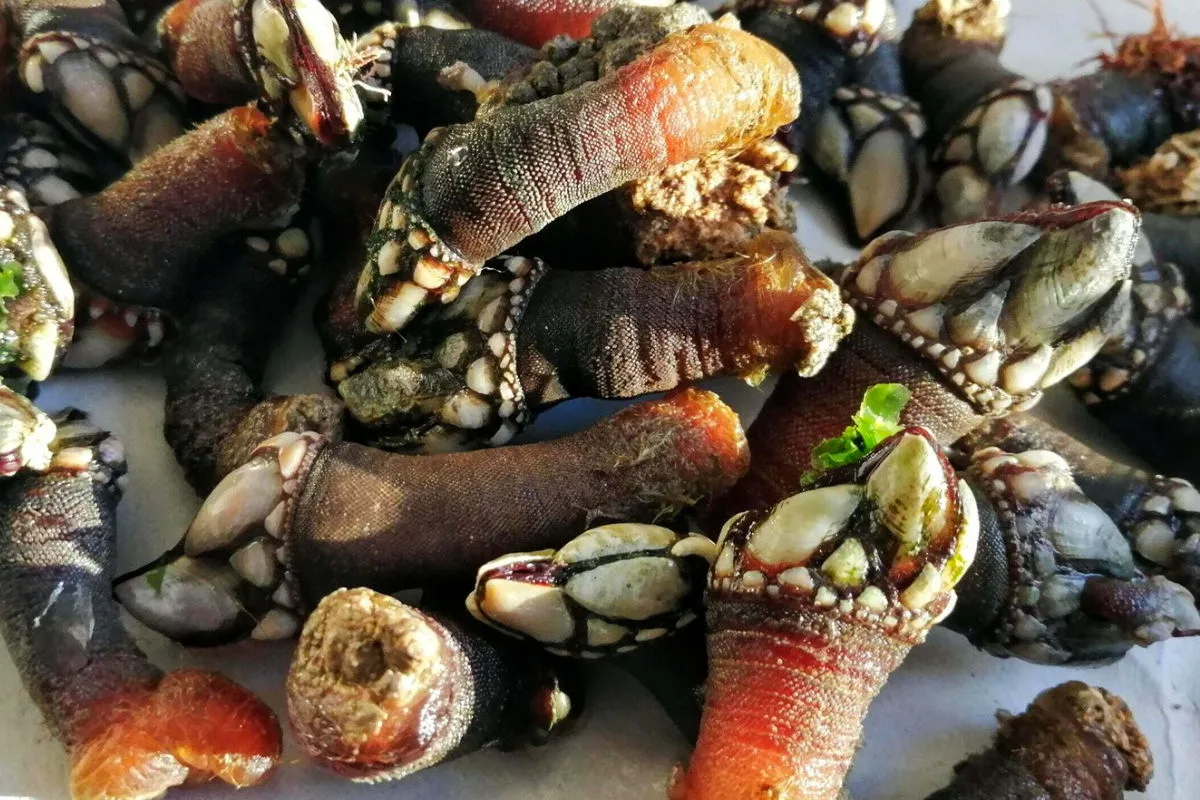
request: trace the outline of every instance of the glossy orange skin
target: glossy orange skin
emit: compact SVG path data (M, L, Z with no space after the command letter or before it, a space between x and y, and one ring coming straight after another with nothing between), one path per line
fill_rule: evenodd
M710 591L708 648L710 667L699 739L686 771L676 772L668 792L670 800L836 800L854 756L867 710L892 671L901 663L913 644L863 624L833 621L813 612L753 608L754 600L713 597Z
M273 772L282 754L281 730L274 714L259 698L220 675L203 670L184 669L166 675L157 685L138 680L117 691L98 696L76 716L78 723L70 733L73 741L70 789L73 800L105 800L156 796L174 785L204 783L216 778L239 788L259 784Z

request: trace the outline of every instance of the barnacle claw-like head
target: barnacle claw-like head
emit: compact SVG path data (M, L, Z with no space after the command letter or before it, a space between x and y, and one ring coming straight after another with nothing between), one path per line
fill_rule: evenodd
M966 479L975 490L986 525L987 549L993 549L997 536L1006 555L1005 593L997 619L985 629L971 634L977 644L996 655L1013 656L1038 663L1101 662L1116 659L1134 644L1145 645L1198 630L1200 618L1191 595L1182 587L1160 576L1145 580L1137 570L1130 545L1112 519L1086 497L1073 478L1067 463L1055 453L1035 449L1012 455L991 446L975 452Z
M287 534L293 503L302 493L311 463L327 440L316 432L284 432L260 444L241 467L229 473L208 496L179 545L154 562L114 580L116 599L137 619L154 630L188 645L216 645L247 636L257 640L287 639L298 632L303 609L298 585L290 572L291 558Z
M70 344L74 329L75 295L63 261L51 241L45 225L30 209L25 196L12 188L0 188L0 369L14 366L34 381L45 380Z
M928 173L926 153L920 143L926 131L926 122L918 104L908 97L881 93L866 86L846 86L838 89L813 134L808 148L813 160L822 171L846 187L852 211L854 232L860 240L866 240L902 221L915 210L925 195Z
M1128 310L1130 261L1138 240L1140 216L1135 208L1122 202L1100 202L950 226L919 234L893 233L875 240L838 277L846 299L876 324L888 330L932 362L945 378L982 413L997 413L1033 406L1043 391L1091 359L1124 324Z
M359 60L350 45L341 35L335 17L317 0L254 0L245 4L240 23L242 56L260 84L265 101L290 107L302 129L322 145L331 148L344 147L353 139L365 116L356 85Z
M49 465L51 457L50 444L55 434L55 424L22 395L0 384L0 478L9 477L26 468L41 471Z
M895 10L890 0L742 0L736 5L739 13L758 8L774 9L793 13L800 19L819 27L844 48L851 57L859 58L875 50L880 41L892 35L896 25Z
M728 521L718 542L718 554L709 578L710 605L715 597L744 601L757 597L766 603L831 618L875 626L892 637L917 642L954 607L956 585L972 562L979 533L979 521L973 493L958 478L928 431L914 426L886 439L862 464L829 473L818 488L796 494L765 512L744 512Z
M539 642L552 654L590 658L633 650L643 643L657 639L695 621L700 605L699 579L715 556L715 545L701 535L682 536L664 527L620 522L591 529L556 551L511 554L494 560L479 569L475 589L467 598L467 609L481 621L511 635Z
M1011 9L1011 0L929 0L915 13L914 22L936 25L942 34L963 41L976 41L998 45L1002 43L1007 33L1007 24Z
M1094 405L1124 394L1137 385L1143 372L1154 365L1170 338L1169 333L1191 310L1192 300L1185 287L1182 272L1173 264L1159 262L1147 235L1139 234L1132 259L1131 296L1126 312L1118 322L1119 328L1094 358L1070 375L1069 382L1080 394L1085 403ZM1115 200L1116 196L1108 186L1080 172L1063 170L1052 174L1047 180L1046 193L1051 201L1068 204Z
M389 448L440 451L462 449L473 443L507 444L532 418L517 371L517 333L525 308L546 267L540 261L518 257L498 259L466 284L453 302L433 309L426 323L407 336L378 340L357 353L333 364L329 373L354 420L369 430L389 432L378 443Z

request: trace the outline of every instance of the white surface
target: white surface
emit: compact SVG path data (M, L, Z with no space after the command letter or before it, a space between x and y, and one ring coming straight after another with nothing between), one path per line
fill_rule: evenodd
M1146 797L1152 800L1195 800L1200 788L1200 640L1180 641L1133 654L1115 666L1093 670L1046 668L983 656L957 636L937 631L891 679L867 719L866 743L848 783L855 800L917 800L947 782L952 764L986 744L993 731L996 708L1021 709L1038 691L1073 677L1116 690L1130 703L1152 744L1158 769ZM607 798L611 800L660 800L671 766L687 754L683 740L641 687L616 669L596 666L585 717L576 733L537 750L504 754L483 752L391 785L369 786L347 783L300 760L289 739L285 762L271 783L244 796L314 800L318 798L421 800L449 798L503 800L557 800L561 798ZM141 564L177 541L198 505L161 437L163 382L152 370L130 370L55 378L47 385L38 403L49 410L68 404L82 407L123 439L129 452L131 487L120 509L120 568ZM1012 34L1004 59L1033 79L1073 73L1104 44L1095 37L1103 28L1087 0L1013 0ZM5 697L0 728L0 795L49 799L65 798L66 759L58 744L46 733L5 652L0 655L0 696ZM189 653L147 633L138 637L163 667L192 664L219 669L261 694L285 720L282 685L291 645L248 645ZM287 345L278 353L269 379L276 391L312 390L319 386L320 361L306 308L294 321ZM813 257L842 257L849 253L827 208L803 192L800 237ZM533 434L546 437L575 428L609 411L616 404L581 402L564 405L543 416ZM1140 31L1148 28L1148 15L1128 0L1096 0L1114 31ZM1193 0L1165 0L1169 16L1185 30L1200 34L1200 6ZM749 420L764 394L724 381L718 388ZM185 794L195 800L233 797L231 788L206 788ZM901 0L902 19L907 20L915 2ZM1054 404L1070 407L1071 399L1053 398Z

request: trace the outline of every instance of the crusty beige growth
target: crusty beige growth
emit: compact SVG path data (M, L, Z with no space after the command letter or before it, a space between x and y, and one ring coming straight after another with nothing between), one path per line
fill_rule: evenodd
M393 599L366 589L341 589L323 599L306 624L287 679L289 711L301 745L311 753L348 760L387 728L396 728L396 718L405 708L418 712L446 678L447 664L441 638L422 617ZM331 742L336 742L336 755L329 750ZM411 727L416 730L420 721L413 718Z
M945 34L964 41L974 41L995 42L1003 39L1007 32L1007 20L1011 10L1011 0L930 0L917 11L914 20L938 23Z
M793 210L780 183L780 174L795 170L799 160L784 144L767 138L736 154L712 153L695 160L669 168L658 174L630 184L622 189L621 206L628 215L638 261L644 265L726 257L768 229L795 230Z
M1159 147L1152 157L1126 170L1119 170L1117 174L1123 193L1144 211L1184 216L1200 214L1200 131L1192 131L1173 137Z

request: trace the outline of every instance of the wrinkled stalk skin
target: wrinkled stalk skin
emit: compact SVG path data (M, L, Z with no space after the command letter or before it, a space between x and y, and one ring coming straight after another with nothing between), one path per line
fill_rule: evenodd
M53 473L44 475L24 474L6 481L0 501L0 588L0 609L4 639L28 691L45 714L48 727L70 748L83 744L89 710L107 697L128 690L151 689L163 675L139 651L120 623L118 607L111 601L112 566L115 560L116 508L121 494L114 484L91 479L87 474Z
M318 395L265 398L260 386L267 359L298 297L299 284L259 263L271 255L250 250L239 258L226 247L218 253L231 256L231 267L205 286L207 290L180 322L179 337L167 352L163 367L167 390L163 433L194 488L206 494L230 471L241 464L261 441L285 430L315 430L336 438L340 435L341 405L335 398ZM244 247L240 236L234 246Z
M410 124L423 136L434 128L454 124L464 124L474 120L479 103L472 91L448 87L441 77L442 71L458 62L464 63L486 81L497 81L512 71L530 65L537 57L537 51L494 32L476 29L450 30L426 27L396 29L390 68L391 95L390 112L392 118Z
M554 695L561 694L554 672L538 652L464 625L455 617L411 608L366 589L340 590L322 600L304 630L287 679L289 716L303 752L322 766L354 781L396 780L424 769L491 746L512 747L524 743L542 743L557 720ZM407 704L371 690L390 670L398 681L419 682L421 693ZM353 603L385 609L393 616L345 625L345 619L329 621L337 606ZM405 650L399 629L385 630L389 623L403 618L406 625L420 626L433 643ZM358 692L362 718L378 715L373 732L350 728L341 713Z
M910 93L920 104L928 121L930 142L940 142L972 109L988 93L1022 77L1003 66L998 56L1004 41L964 40L942 31L938 21L917 19L901 39L900 53L905 83Z
M1172 117L1155 76L1104 70L1083 76L1050 84L1055 97L1047 146L1043 159L1044 168L1048 171L1065 168L1075 169L1099 180L1107 180L1113 167L1125 166L1150 153L1174 132Z
M688 390L665 399L632 407L582 432L551 442L449 455L401 456L352 444L328 445L316 456L294 508L290 512L290 548L302 595L310 604L339 586L367 586L382 591L439 584L472 575L479 565L506 553L558 546L600 520L652 520L672 514L723 491L745 471L749 457L736 415L709 393Z
M713 151L740 149L771 134L799 114L800 84L794 68L781 53L756 37L725 25L706 24L666 38L650 52L605 77L544 101L503 108L467 124L432 131L419 151L409 158L390 188L369 243L371 249L359 289L359 310L373 330L398 330L432 297L450 296L487 261L580 204L621 185Z
M840 435L868 387L887 382L903 383L913 394L902 414L902 424L926 426L940 443L952 443L976 426L984 418L942 382L935 372L918 359L888 333L863 322L846 338L821 372L806 380L794 375L783 375L747 433L753 458L750 471L720 503L720 520L740 511L765 509L794 493L801 474L809 468L811 452L822 440Z
M689 761L686 790L672 795L673 800L754 800L770 789L795 800L836 800L857 749L868 707L894 669L902 662L913 644L852 623L830 623L823 614L778 609L725 596L709 603L708 646L710 669L698 747ZM786 742L787 759L777 757L780 741ZM772 724L748 725L748 714ZM757 754L764 766L754 766Z
M1043 800L1119 800L1126 790L1144 791L1154 769L1148 742L1139 729L1130 709L1120 698L1104 690L1074 680L1041 693L1021 715L1001 717L1000 730L991 748L956 764L953 783L929 796L927 800L1009 800L1020 798Z
M1159 214L1143 214L1143 232L1152 244L1155 253L1161 260L1175 264L1179 268L1187 283L1188 291L1194 296L1200 294L1200 217L1178 217Z
M797 115L800 93L795 73L778 52L746 34L710 24L669 38L651 53L603 79L552 100L502 110L465 126L448 129L431 151L423 154L421 201L429 223L450 247L470 261L480 262L500 252L587 199L619 185L713 150L735 149L771 133ZM587 141L585 163L579 163L583 140ZM478 160L463 154L480 153ZM514 167L522 177L509 174Z
M188 292L197 276L213 266L201 257L223 235L277 218L298 202L305 166L295 147L280 139L263 113L248 107L229 110L164 147L99 194L66 202L46 211L53 239L76 279L108 298L138 305L172 308L188 302Z
M69 418L58 430L65 441L46 474L22 474L4 483L0 499L0 629L23 681L52 731L71 755L70 795L78 800L158 797L170 787L188 782L202 783L216 777L236 786L256 785L271 774L282 752L278 721L263 703L240 687L215 673L185 668L165 676L141 652L123 628L111 591L116 540L115 513L121 492L116 482L125 472L123 447L103 433L68 434L68 430L92 427Z
M1200 403L1200 327L1185 317L1177 321L1173 328L1162 334L1166 341L1155 362L1144 371L1140 379L1124 394L1089 406L1089 410L1112 429L1159 472L1184 478L1195 483L1200 482L1200 466L1194 456L1200 446L1200 417L1195 413Z
M497 32L531 47L539 47L557 36L564 35L576 39L587 38L594 20L615 6L621 4L620 0L453 0L453 4L476 27ZM663 5L662 1L639 3L634 4Z
M241 44L235 32L235 25L242 16L241 4L219 0L182 0L172 4L156 25L156 39L165 59L179 79L188 95L203 102L218 105L236 105L254 98L258 92L243 60Z
M744 29L772 44L788 57L800 75L803 112L790 127L787 136L788 143L795 152L803 151L824 111L828 106L837 88L844 84L849 62L847 52L818 27L801 20L788 11L767 8L746 11L739 15Z
M850 328L853 315L837 295L835 286L814 268L798 248L775 245L788 234L774 234L752 242L744 257L648 270L625 268L579 273L551 271L542 278L522 319L519 335L518 370L527 401L534 407L573 397L630 398L722 374L751 378L772 371L795 369L807 375L817 372Z

